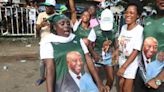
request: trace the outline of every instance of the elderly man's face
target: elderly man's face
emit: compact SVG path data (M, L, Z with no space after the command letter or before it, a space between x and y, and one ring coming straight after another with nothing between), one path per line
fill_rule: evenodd
M159 61L163 62L164 60L164 52L159 52L157 57L158 61Z
M79 73L80 75L83 65L83 64L81 56L82 55L72 54L72 58L71 56L70 61L68 61L68 65L69 69L71 69L74 73L78 75Z
M150 39L150 40L145 41L144 43L143 50L145 55L147 59L152 58L153 55L156 54L158 45L157 42L154 41Z
M159 7L160 10L164 10L164 0L156 0L156 4L158 8Z

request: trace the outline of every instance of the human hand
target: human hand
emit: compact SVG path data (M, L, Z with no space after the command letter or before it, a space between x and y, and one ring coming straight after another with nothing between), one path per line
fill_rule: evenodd
M49 26L51 24L45 19L47 18L43 18L43 20L40 25L42 27Z
M106 52L105 53L109 51L110 46L112 43L112 41L111 40L107 40L103 42L102 51Z
M99 90L99 92L109 92L110 89L109 86L108 86L100 85L102 86L98 86Z
M152 88L156 89L160 86L156 85L155 79L151 79L151 80L147 82L148 83L146 84Z
M117 75L119 77L121 77L125 71L125 69L126 68L122 67L118 70Z
M93 55L94 60L97 62L101 59L101 56L97 53L95 52Z

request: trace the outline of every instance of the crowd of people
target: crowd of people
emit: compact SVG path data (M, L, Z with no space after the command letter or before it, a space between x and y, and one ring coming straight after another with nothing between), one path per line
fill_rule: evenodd
M141 24L136 21L140 18L141 12L138 5L134 3L129 3L125 9L124 14L124 25L119 29L113 14L109 7L104 7L100 9L93 5L86 8L82 13L79 19L78 19L75 7L75 0L68 0L69 2L68 9L70 9L70 18L64 13L56 13L55 9L54 9L56 2L55 0L47 0L41 4L45 6L45 12L39 13L36 23L36 28L37 32L40 37L40 71L41 77L37 80L36 84L39 85L46 81L47 92L109 92L112 88L113 83L114 79L119 78L118 87L118 92L164 92L164 25L164 0L156 0L156 7L157 13L151 16L145 17ZM103 73L101 72L105 72L106 77L104 82L100 75ZM114 66L118 65L117 73L114 73L115 69Z

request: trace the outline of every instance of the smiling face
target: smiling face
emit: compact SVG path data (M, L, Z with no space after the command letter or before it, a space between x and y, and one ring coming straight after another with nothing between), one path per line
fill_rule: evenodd
M90 17L91 17L90 13L88 11L84 11L81 16L82 22L85 22L86 23L90 21Z
M156 4L158 8L159 7L160 10L164 10L164 0L156 0Z
M70 51L67 55L67 62L68 68L74 72L75 74L79 75L81 72L83 65L82 58L80 54L80 53L73 51L71 53Z
M130 25L131 24L136 23L136 21L138 17L137 7L133 5L129 5L131 6L128 6L127 10L125 12L125 20L126 24Z
M147 59L153 58L152 57L155 53L156 55L158 44L158 43L156 39L152 37L149 37L145 39L143 49L145 55Z
M157 58L158 61L164 62L164 52L162 51L158 53Z
M62 18L64 19L60 19L57 23L53 25L53 29L55 30L57 35L67 37L70 35L71 29L70 20L66 18Z

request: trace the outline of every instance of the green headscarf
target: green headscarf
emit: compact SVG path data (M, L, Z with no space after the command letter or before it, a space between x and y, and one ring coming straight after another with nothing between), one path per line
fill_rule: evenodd
M56 23L60 20L63 19L70 19L68 17L63 14L57 15L55 14L51 16L47 19L50 23Z

